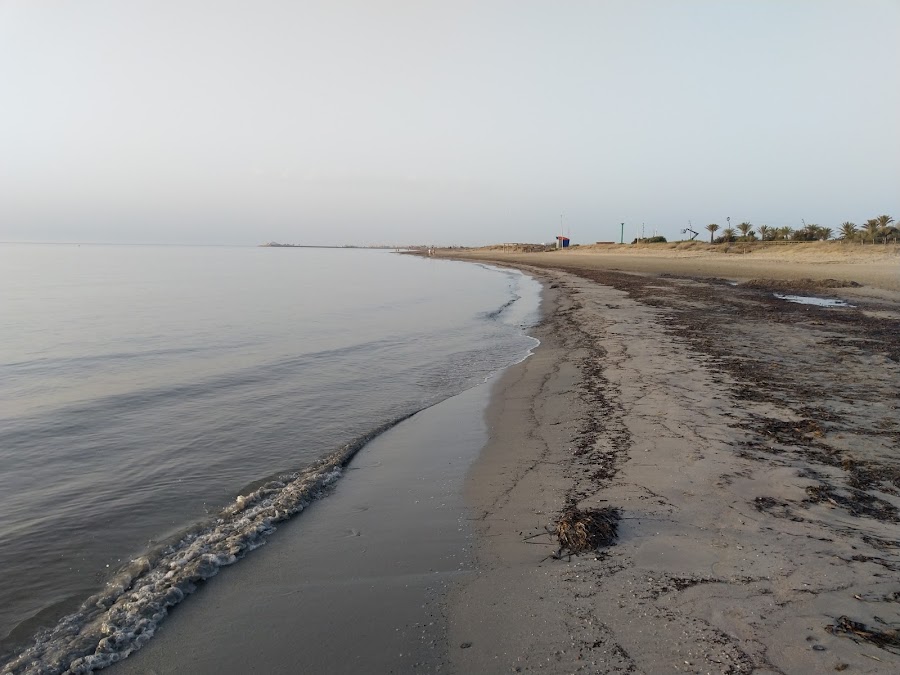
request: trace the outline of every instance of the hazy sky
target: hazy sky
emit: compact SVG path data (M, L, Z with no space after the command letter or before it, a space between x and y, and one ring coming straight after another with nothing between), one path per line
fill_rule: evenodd
M694 0L403 2L277 1L0 0L0 240L221 243L255 243L272 240L306 243L474 243L552 240L562 225L575 242L617 239L622 220L630 239L641 222L672 238L692 220L696 230L710 222L801 226L801 219L832 227L886 213L900 218L900 0Z

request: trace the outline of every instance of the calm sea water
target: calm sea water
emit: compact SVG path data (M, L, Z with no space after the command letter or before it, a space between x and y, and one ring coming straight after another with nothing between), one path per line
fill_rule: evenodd
M539 284L515 271L364 250L42 245L1 245L0 250L0 514L0 665L42 628L47 629L38 656L46 660L70 658L61 642L93 623L107 635L111 654L123 640L148 640L168 601L261 543L277 521L301 509L321 487L339 476L341 463L383 425L456 394L526 356L535 341L525 334L537 315ZM122 591L128 587L135 601L122 610Z

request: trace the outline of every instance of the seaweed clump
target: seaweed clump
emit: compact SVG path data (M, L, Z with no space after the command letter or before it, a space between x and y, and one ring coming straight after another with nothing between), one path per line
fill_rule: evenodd
M563 513L556 526L556 534L560 547L555 556L572 555L594 551L600 548L612 545L616 539L620 514L618 509L614 507L605 507L598 509L587 509L581 510L574 506L570 506Z
M827 626L826 630L835 635L846 635L855 641L862 640L893 653L900 653L900 631L890 628L883 630L855 621L846 616L842 616L837 619L836 624Z

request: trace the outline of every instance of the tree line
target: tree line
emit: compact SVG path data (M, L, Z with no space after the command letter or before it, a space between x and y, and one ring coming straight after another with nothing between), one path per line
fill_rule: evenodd
M848 221L841 224L836 233L833 229L815 224L810 224L798 229L788 227L770 227L766 225L755 227L750 222L742 222L735 228L726 228L718 238L714 236L720 229L718 224L712 223L705 227L710 233L710 243L746 242L751 241L823 241L832 239L836 234L838 239L845 241L858 241L862 243L883 243L900 241L900 229L895 226L893 217L885 214L869 220L860 226Z

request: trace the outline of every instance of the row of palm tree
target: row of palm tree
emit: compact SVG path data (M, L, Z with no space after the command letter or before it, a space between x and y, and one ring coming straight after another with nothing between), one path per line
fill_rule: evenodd
M736 229L730 227L722 230L722 236L716 238L715 233L720 229L718 224L712 223L705 227L710 233L710 243L720 243L740 241L772 241L779 240L802 241L823 241L831 239L835 234L832 228L811 224L796 230L788 226L782 227L770 227L762 224L755 229L750 222L741 222ZM900 240L900 229L893 225L894 219L887 214L868 220L862 228L849 221L842 223L838 232L838 238L847 241L856 240L875 243Z
M863 241L871 240L874 245L879 239L885 243L892 240L896 242L900 237L900 229L894 225L894 219L890 216L885 214L869 220L860 228L854 223L848 221L841 224L840 229L840 238L849 241L856 239Z

